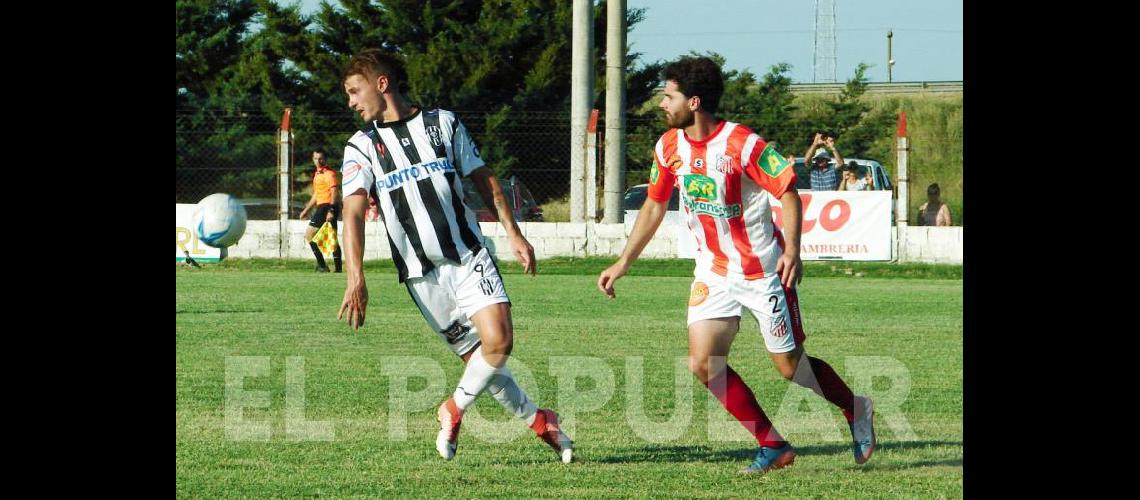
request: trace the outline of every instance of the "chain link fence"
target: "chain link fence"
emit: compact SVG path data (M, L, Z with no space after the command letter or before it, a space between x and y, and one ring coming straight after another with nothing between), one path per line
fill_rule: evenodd
M226 192L244 200L251 219L277 219L277 134L280 118L274 119L262 111L181 109L176 111L176 203L193 203L214 192ZM546 221L568 220L568 201L570 189L570 116L569 112L468 110L455 111L478 145L482 156L503 180L515 174L546 210ZM922 123L911 122L909 211L912 219L926 198L927 185L939 182L943 201L951 208L954 225L962 225L962 138L941 130L935 136L923 131ZM312 150L326 150L329 165L339 166L346 141L363 123L348 110L314 111L295 109L292 116L293 156L290 218L295 218L311 196ZM654 145L666 127L658 114L626 116L626 173L622 190L648 181ZM872 137L860 154L844 148L844 137L838 137L837 145L844 156L878 160L896 181L897 177L896 143L893 131ZM598 136L596 153L599 220L604 202L604 114L597 123ZM779 134L784 137L804 137L802 145L790 140L778 146L783 153L801 156L808 147L813 130L807 128ZM759 122L759 117L732 115L724 118L746 124Z

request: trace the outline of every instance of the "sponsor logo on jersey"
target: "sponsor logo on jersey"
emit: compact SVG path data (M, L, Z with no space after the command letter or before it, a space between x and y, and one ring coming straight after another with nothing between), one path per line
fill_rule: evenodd
M364 168L359 163L354 160L347 160L342 166L342 177L345 183L347 183L355 179L356 175Z
M424 178L436 172L454 172L454 167L448 159L444 158L424 163L417 164L394 171L379 178L376 182L377 188L384 191L390 191L403 185L404 184Z
M708 200L717 198L717 186L714 180L706 176L698 174L684 175L683 185L687 195L691 198Z
M716 202L710 202L692 199L686 197L684 200L687 207L692 211L699 214L704 214L720 218L729 218L740 217L742 214L742 206L739 204L726 205Z
M772 177L778 177L791 163L785 158L773 147L772 143L768 143L757 160L757 167L766 174Z
M450 344L454 344L464 337L470 331L470 327L461 324L457 321L455 321L446 328L440 331L440 332Z

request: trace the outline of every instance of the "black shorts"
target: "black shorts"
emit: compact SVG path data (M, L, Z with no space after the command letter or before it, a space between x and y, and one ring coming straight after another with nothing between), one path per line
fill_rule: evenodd
M337 220L340 215L340 210L338 206L334 204L326 204L317 206L314 210L309 222L310 227L319 228L324 224L328 212L331 209L334 215L331 222L334 229L337 229Z

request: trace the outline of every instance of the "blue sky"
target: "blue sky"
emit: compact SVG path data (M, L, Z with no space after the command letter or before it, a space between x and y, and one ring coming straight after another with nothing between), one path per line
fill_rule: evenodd
M645 20L634 28L627 40L634 52L641 52L644 61L669 60L692 51L715 51L726 57L726 69L749 70L762 75L775 63L786 62L792 65L790 76L798 83L812 82L812 56L815 0L627 0L627 8L648 7ZM837 79L842 82L852 75L859 62L873 64L866 74L871 82L887 81L887 30L893 28L893 81L924 81L963 80L963 6L961 0L836 0ZM321 0L300 0L302 12L311 13L319 6ZM277 0L282 4L293 4L294 0Z

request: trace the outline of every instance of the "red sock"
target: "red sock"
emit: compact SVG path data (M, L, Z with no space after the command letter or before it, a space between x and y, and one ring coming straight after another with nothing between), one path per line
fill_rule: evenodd
M834 405L840 408L849 423L854 421L854 395L848 386L836 373L829 364L818 358L808 356L812 371L818 384L805 385L799 381L799 377L796 377L796 382L800 385L811 389Z
M731 367L726 365L725 371L714 379L710 379L705 385L724 406L756 439L761 446L776 448L784 446L786 442L776 430L757 402L752 391L740 377Z

